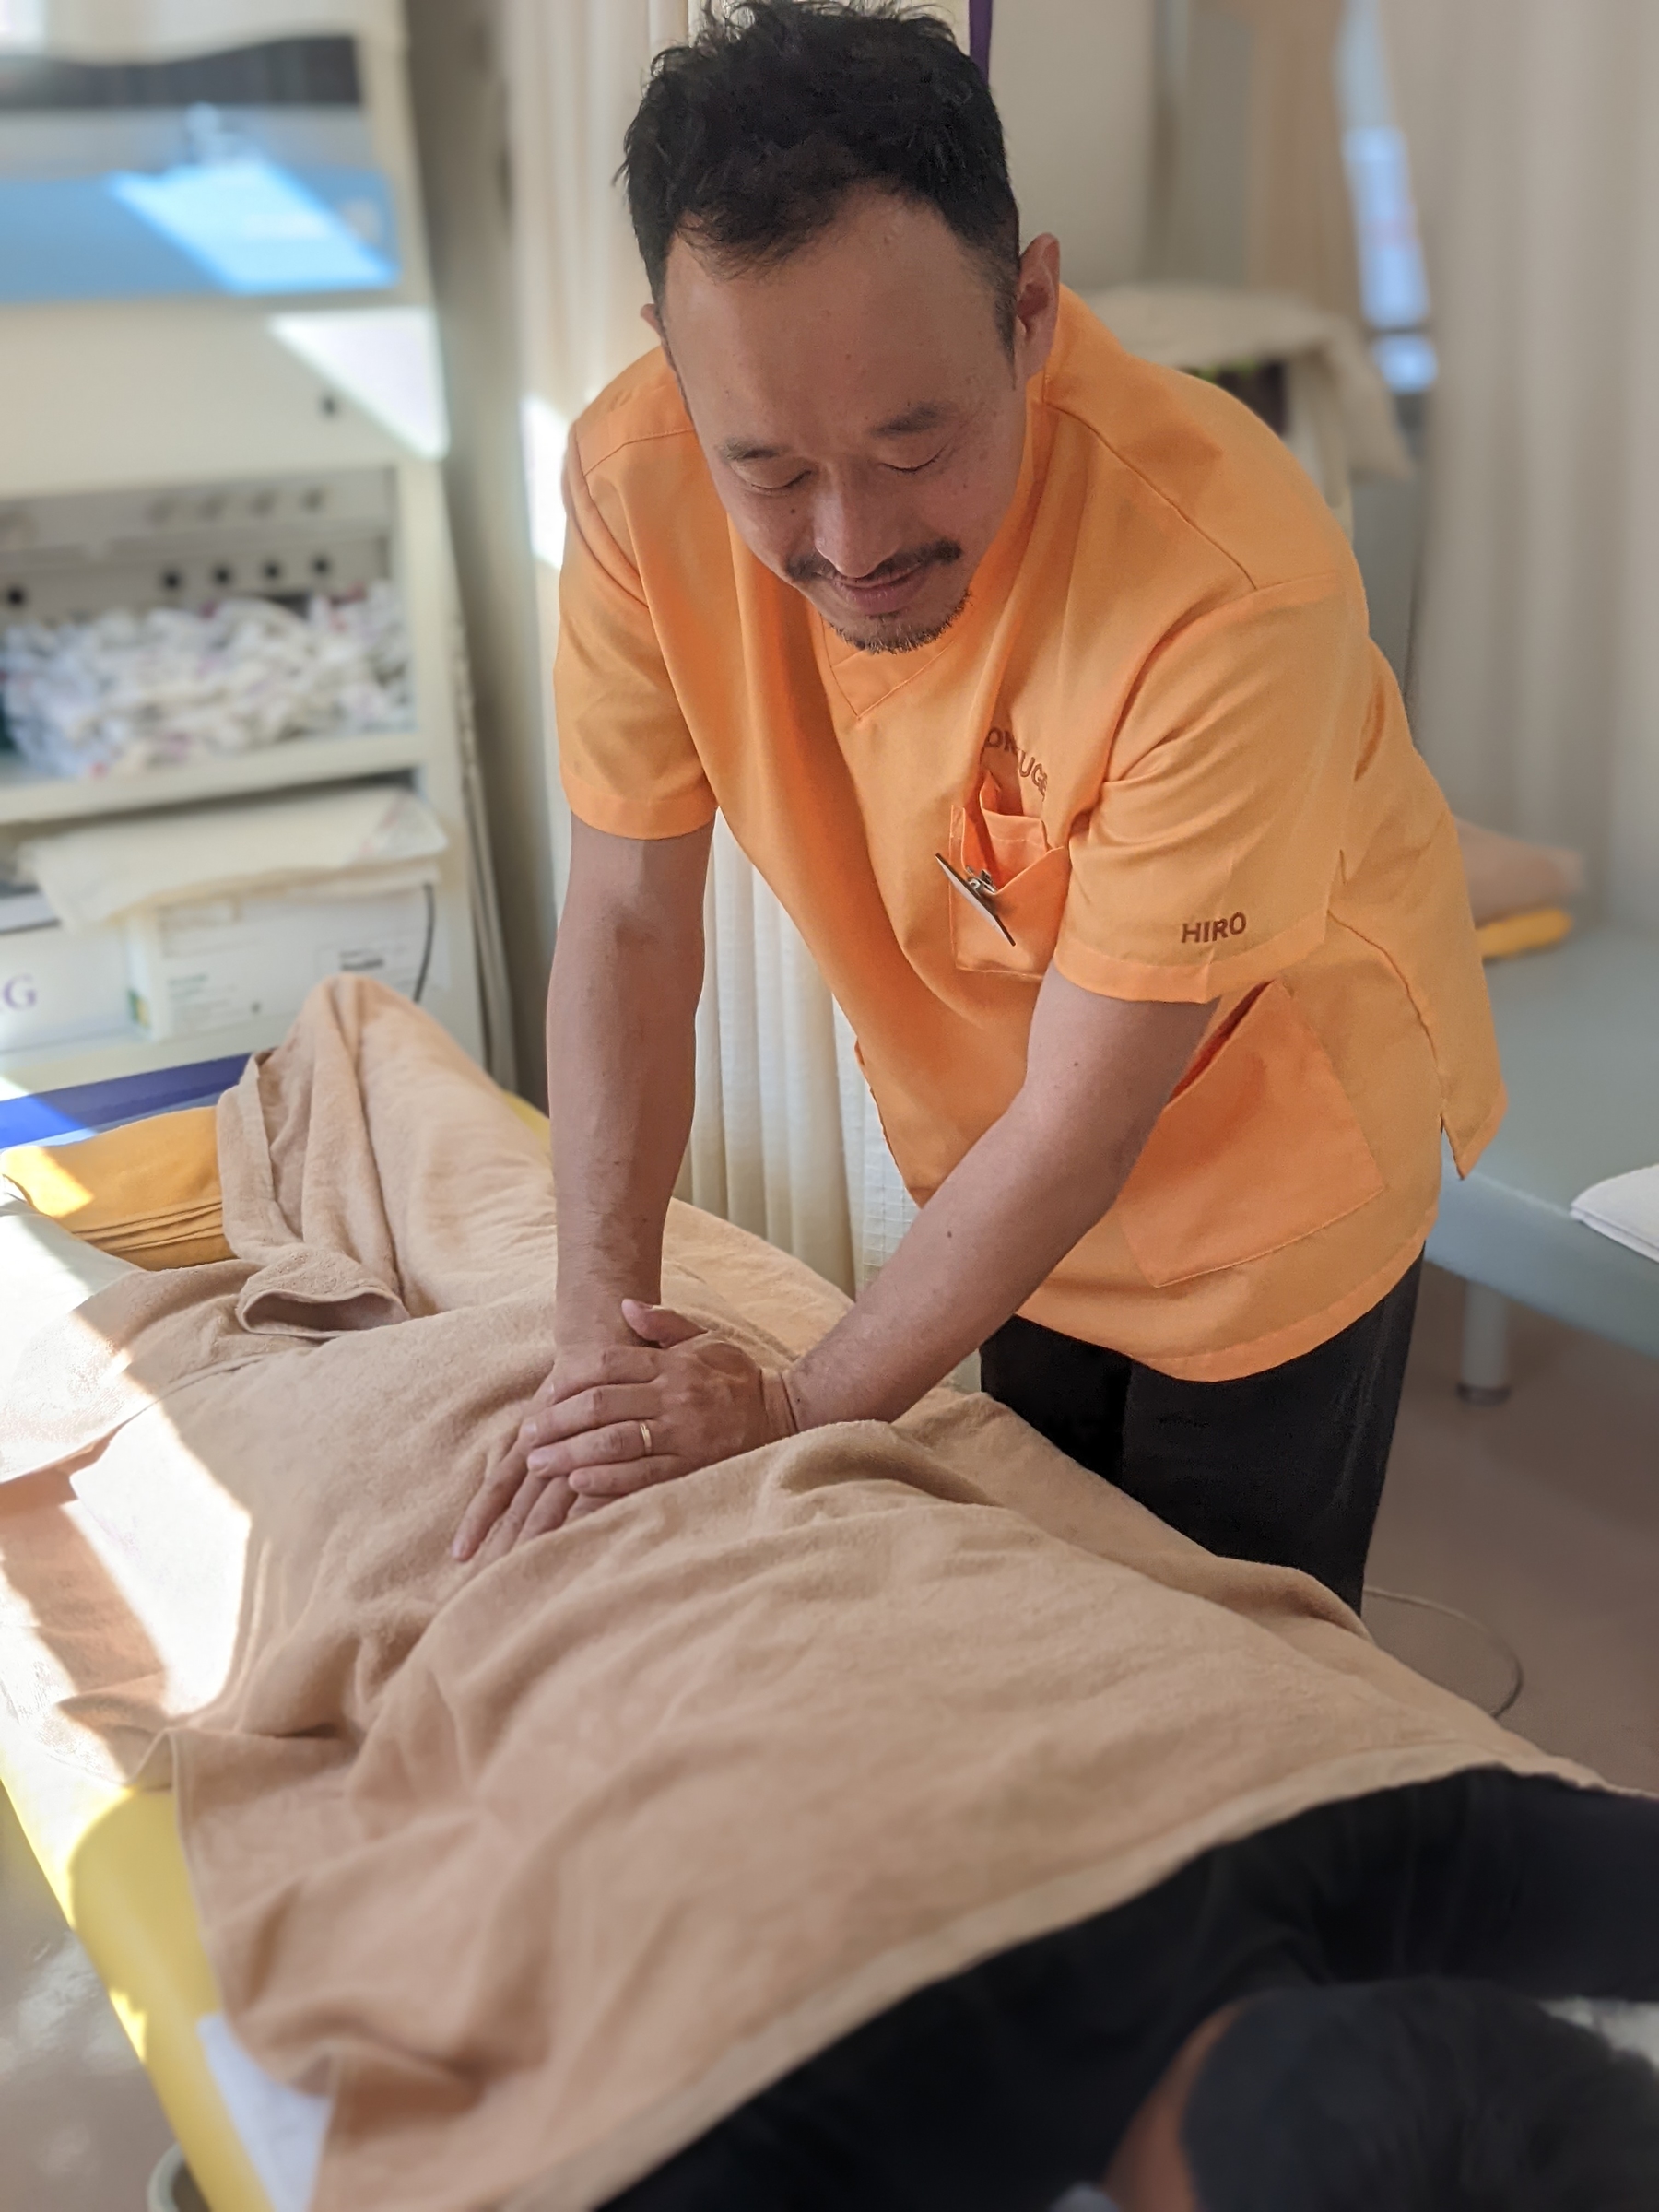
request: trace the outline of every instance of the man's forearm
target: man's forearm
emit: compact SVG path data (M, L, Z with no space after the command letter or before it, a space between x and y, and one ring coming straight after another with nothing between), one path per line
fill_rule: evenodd
M786 1387L801 1427L853 1418L896 1418L1014 1313L1114 1201L1209 1018L1207 1006L1112 1007L1053 978L1044 987L1027 1084L1005 1114L966 1155L922 1212L882 1272L837 1326L787 1371ZM1108 1041L1114 1080L1100 1081L1100 1025L1122 1030ZM1094 1032L1081 1047L1074 1023L1081 1014Z
M694 1099L694 1010L703 966L700 934L681 942L601 919L579 924L559 936L548 1003L549 1105L559 1216L557 1317L561 1345L573 1335L625 1334L618 1309L624 1296L654 1303L660 1296L661 1252L666 1210L688 1138Z
M1133 1164L1133 1153L1095 1173L1055 1182L1051 1163L1035 1157L1017 1105L986 1133L924 1209L884 1269L835 1329L787 1371L786 1386L801 1427L853 1418L894 1419L944 1377L1025 1301L1060 1260L1107 1211Z

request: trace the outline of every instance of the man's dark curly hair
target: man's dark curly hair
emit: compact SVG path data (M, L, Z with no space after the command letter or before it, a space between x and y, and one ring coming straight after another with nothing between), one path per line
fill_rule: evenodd
M1430 1978L1271 1994L1245 2006L1207 2055L1186 2104L1180 2133L1203 2212L1652 2212L1659 2204L1659 2079L1648 2064L1513 1992L1476 1983Z
M871 184L932 207L982 265L993 289L1003 343L1012 347L1019 236L1000 121L982 76L941 18L893 0L733 0L689 44L661 53L626 138L623 170L633 227L659 310L670 245L683 233L719 266L739 269L782 260L830 226L851 190Z

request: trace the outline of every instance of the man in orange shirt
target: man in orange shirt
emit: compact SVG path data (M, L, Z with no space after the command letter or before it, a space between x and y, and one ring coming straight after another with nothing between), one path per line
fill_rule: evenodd
M1357 1605L1392 1433L1444 1129L1466 1170L1502 1112L1496 1053L1450 815L1413 747L1346 539L1272 431L1216 388L1130 359L1060 282L1054 240L1019 241L994 105L943 26L891 7L759 0L660 60L628 138L627 182L663 348L619 377L573 430L557 688L562 771L576 825L547 1018L559 1238L557 1364L511 1455L479 1492L456 1548L497 1547L800 1426L899 1415L979 1345L986 1385L1065 1448L1213 1549L1304 1566ZM823 1342L775 1374L658 1309L663 1221L689 1128L704 879L716 810L793 915L849 1018L899 1166L923 1210L888 1265Z

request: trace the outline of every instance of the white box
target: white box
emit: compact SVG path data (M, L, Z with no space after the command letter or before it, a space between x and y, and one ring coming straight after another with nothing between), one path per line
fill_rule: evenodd
M0 1052L31 1050L129 1030L127 955L124 934L119 927L106 927L72 935L55 924L0 934Z
M290 1018L316 982L336 972L371 974L417 1000L429 982L444 982L447 959L432 882L410 883L406 873L394 888L371 881L240 898L224 898L147 910L128 920L126 940L133 1017L153 1040L189 1037L265 1018Z

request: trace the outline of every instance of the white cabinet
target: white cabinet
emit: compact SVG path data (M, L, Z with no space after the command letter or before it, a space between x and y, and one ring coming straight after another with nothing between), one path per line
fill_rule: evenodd
M371 381L332 380L287 344L277 326L296 310L368 322L390 301L429 343L408 368L418 382L435 351L418 326L429 300L396 10L340 5L338 29L357 34L363 116L397 217L400 272L395 285L371 297L73 299L0 306L0 622L91 616L115 606L195 606L237 592L302 603L311 592L338 593L387 577L400 592L410 640L412 706L406 727L306 736L137 773L76 781L42 774L17 753L0 750L0 846L100 816L142 820L153 810L374 778L398 779L418 791L447 832L434 893L442 959L430 963L424 1002L470 1053L501 1066L508 1026L441 474L430 429L411 432L407 384L377 406ZM157 1042L134 1030L45 1050L0 1051L0 1097L241 1052L275 1041L287 1021L277 1017ZM378 337L366 355L396 382L399 366Z

